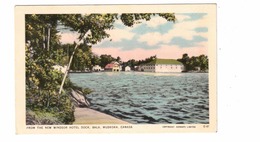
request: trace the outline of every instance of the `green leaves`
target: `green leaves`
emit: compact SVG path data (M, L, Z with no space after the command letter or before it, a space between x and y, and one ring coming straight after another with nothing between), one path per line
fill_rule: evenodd
M175 14L173 13L159 13L158 15L164 18L168 21L170 21L175 22L176 20Z
M123 23L125 26L129 26L129 27L133 26L135 21L134 16L133 14L122 14L120 18Z
M111 61L116 61L116 59L110 55L104 54L105 55L101 55L100 58L100 66L103 68L109 63L113 62Z
M81 44L77 47L79 47L76 51L72 62L71 64L71 68L69 69L77 71L83 71L87 68L89 68L89 70L92 66L91 58L92 56L92 52L90 47L85 44ZM70 47L71 49L69 54L71 55L73 51L72 47Z
M187 55L189 54L183 54L183 55L182 59L178 59L178 61L182 62L185 67L186 71L199 70L197 69L204 71L208 70L208 57L206 55L202 55L198 56L197 57L193 56L191 58Z
M44 48L45 47L46 49L47 45L47 43L48 37L47 39L48 33L48 29L50 29L50 37L51 41L50 44L51 46L55 46L59 41L59 36L57 36L57 32L58 32L56 29L58 23L57 20L58 20L60 16L58 15L48 15L40 14L42 15L32 14L29 14L25 15L25 31L26 37L25 42L28 43L29 41L31 47L37 52L38 52Z
M140 20L144 20L149 21L152 17L153 16L158 15L164 18L168 21L176 22L174 21L176 21L175 14L173 13L157 13L159 14L153 13L130 13L128 14L124 13L122 14L121 14L120 18L124 25L130 27L131 27L135 24L141 23L140 22Z

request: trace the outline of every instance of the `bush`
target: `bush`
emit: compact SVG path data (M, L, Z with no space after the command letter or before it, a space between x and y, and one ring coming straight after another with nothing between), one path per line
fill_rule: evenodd
M45 112L46 111L33 110L35 111L28 109L26 111L26 125L55 125L62 124L55 115L55 113Z
M34 118L38 121L35 121L42 124L48 123L53 124L51 123L67 124L71 124L75 119L73 114L74 110L72 102L70 98L69 90L69 84L71 84L70 80L67 77L65 84L68 88L64 87L64 91L60 94L58 92L60 85L62 81L63 74L60 72L53 69L52 67L54 64L54 60L47 58L48 55L43 52L41 56L35 57L34 58L28 48L26 48L26 108L32 112L34 112L33 115L27 114L28 118Z

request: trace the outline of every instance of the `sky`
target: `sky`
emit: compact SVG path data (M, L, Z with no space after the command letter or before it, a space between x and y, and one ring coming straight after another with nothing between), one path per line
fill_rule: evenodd
M155 55L159 58L172 59L176 59L181 58L184 53L186 53L190 56L198 56L202 54L208 55L208 30L207 13L175 13L177 21L174 23L168 21L161 17L157 16L153 16L150 21L143 21L142 20L140 24L136 24L132 27L124 26L122 22L118 19L114 24L114 29L106 31L111 36L108 38L103 40L97 44L92 46L92 51L98 55L107 54L111 55L115 57L119 56L122 61L126 61L130 59L138 60L147 58L151 56ZM77 39L78 34L74 32L62 32L61 35L61 43L73 43Z

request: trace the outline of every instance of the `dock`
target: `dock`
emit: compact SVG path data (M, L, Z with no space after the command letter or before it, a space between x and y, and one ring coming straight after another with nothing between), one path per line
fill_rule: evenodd
M76 125L93 124L130 124L130 123L119 119L114 117L100 112L89 108L82 108L76 107L74 112L75 120L73 124Z

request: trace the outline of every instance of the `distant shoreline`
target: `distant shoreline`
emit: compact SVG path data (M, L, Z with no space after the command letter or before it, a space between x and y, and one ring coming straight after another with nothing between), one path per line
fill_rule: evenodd
M207 71L191 71L177 72L151 72L137 71L119 71L122 72L127 72L125 73L134 72L149 73L210 73ZM93 72L82 72L72 71L68 73L102 73L102 72L106 73L109 71L105 71ZM114 73L118 73L120 72L116 72Z
M208 73L208 71L188 71L186 72L181 72L184 73Z

